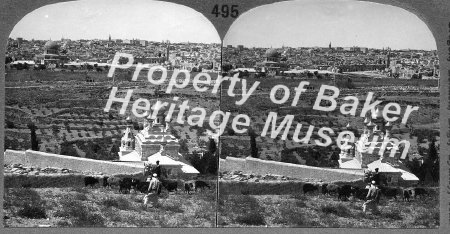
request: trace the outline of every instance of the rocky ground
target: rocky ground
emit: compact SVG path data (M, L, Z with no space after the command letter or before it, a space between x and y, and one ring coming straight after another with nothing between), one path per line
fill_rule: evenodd
M29 166L25 166L21 164L5 164L4 167L4 173L7 174L33 175L58 174L74 174L95 175L103 175L103 173L101 172L83 172L75 171L70 169L64 168L44 167L44 168Z
M303 178L301 179L293 178L281 175L269 174L261 175L250 173L244 173L241 171L225 171L219 173L219 179L222 180L242 181L249 182L254 182L275 181L294 181L315 182L322 182L322 180L311 178Z

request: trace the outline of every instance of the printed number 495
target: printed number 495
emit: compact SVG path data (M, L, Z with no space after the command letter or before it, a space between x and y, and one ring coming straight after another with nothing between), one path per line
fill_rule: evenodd
M236 18L239 14L238 9L238 5L231 5L231 7L228 5L221 5L220 8L218 4L216 4L213 9L212 11L212 15L213 14L217 17L222 16L220 17L226 18L230 16L234 18Z

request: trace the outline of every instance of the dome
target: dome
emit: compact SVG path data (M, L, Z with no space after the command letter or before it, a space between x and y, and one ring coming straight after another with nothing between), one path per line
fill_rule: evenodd
M266 57L279 57L280 54L279 53L276 49L268 49L265 54Z
M59 45L54 41L47 41L44 46L44 49L47 50L57 50L59 49Z

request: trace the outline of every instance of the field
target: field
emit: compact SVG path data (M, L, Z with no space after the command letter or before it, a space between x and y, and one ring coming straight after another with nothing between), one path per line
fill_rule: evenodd
M235 102L241 99L240 94L233 97L227 96L227 90L222 90L221 109L230 112L233 117L239 114L246 114L251 118L251 127L256 134L255 140L259 158L269 160L323 167L337 167L336 161L340 152L335 142L339 133L350 129L358 137L363 131L365 118L359 117L368 92L373 92L376 99L382 101L381 108L388 103L393 102L399 104L402 110L401 117L407 105L419 107L418 111L412 112L406 124L400 123L401 118L392 123L392 128L391 132L394 137L411 141L410 156L428 149L427 145L416 144L416 136L422 135L415 132L428 132L424 135L434 135L439 145L439 93L437 88L438 80L430 80L392 79L393 78L375 79L363 75L347 74L339 74L335 81L329 77L325 79L305 79L285 77L247 78L247 88L257 81L261 83L256 90L243 105L236 105ZM230 156L243 158L250 155L250 137L248 133L238 134L234 132L229 124L221 139L221 146L222 158ZM286 140L280 140L282 130L277 137L271 139L270 134L261 136L270 112L275 112L277 116L277 127L281 123L284 116L293 114L294 120L288 132ZM340 93L337 99L337 107L332 111L321 111L313 109L321 85L338 86ZM280 84L287 86L291 92L285 104L275 104L270 99L271 88ZM340 106L346 103L343 98L347 96L355 96L360 100L356 112L356 116L341 113ZM315 140L323 140L318 134L318 130L325 127L331 128L334 132L329 134L333 142L329 147L321 147L317 145ZM294 88L304 81L310 82L309 89L301 94L297 106L291 106L294 96ZM298 139L307 139L308 128L313 125L313 130L308 142L295 142L293 139L296 123L302 124ZM351 80L352 88L342 87L340 82ZM277 99L281 99L282 94L277 94ZM239 90L241 82L234 88ZM224 87L228 87L225 82Z
M37 227L41 226L62 227L210 227L215 226L215 213L216 195L214 189L207 190L189 195L179 191L175 194L163 192L156 207L148 207L143 204L144 195L140 193L120 194L117 189L74 187L72 188L6 188L4 195L4 213L8 218L4 220L4 227Z
M119 142L123 132L129 123L124 119L130 117L135 131L142 129L143 119L135 117L131 111L134 101L141 97L153 103L157 100L173 102L173 97L180 97L179 105L183 100L188 100L191 107L200 106L206 109L209 115L212 111L219 109L218 96L207 92L199 93L192 87L192 82L184 89L175 89L168 95L164 91L173 72L169 70L166 82L158 87L148 82L146 74L142 72L137 81L130 81L133 74L129 70L116 72L114 84L105 72L36 71L32 70L8 70L5 79L6 93L5 128L5 149L24 150L31 148L29 123L33 123L36 127L36 134L39 151L87 158L107 160L118 159ZM200 132L188 126L173 124L172 130L183 142L185 151L191 151L202 144L208 138L205 130L209 124L204 124L204 129ZM121 108L121 103L113 103L112 108L107 114L104 110L113 85L119 87L118 97L129 89L134 91L125 114L121 116L117 110ZM93 78L94 82L87 82L86 77ZM217 74L211 74L212 78L216 80ZM161 76L161 72L154 75ZM204 102L205 98L210 101ZM197 74L193 72L192 77Z
M219 212L218 221L219 227L237 227L248 226L271 227L332 227L336 228L340 227L344 228L438 228L439 224L439 207L438 194L422 199L416 199L409 202L399 200L392 200L382 199L379 206L380 214L372 214L371 212L363 213L362 208L363 201L359 200L340 201L335 197L320 194L311 196L292 194L294 195L224 195L219 197Z

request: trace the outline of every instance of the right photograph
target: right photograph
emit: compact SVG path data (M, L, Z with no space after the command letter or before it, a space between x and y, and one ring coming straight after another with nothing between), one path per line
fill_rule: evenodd
M359 1L298 0L261 6L244 13L232 24L223 42L220 110L230 115L219 141L219 178L217 223L219 227L331 227L354 228L408 228L435 229L439 227L439 163L440 159L439 92L440 78L436 42L427 25L413 13L395 6Z

